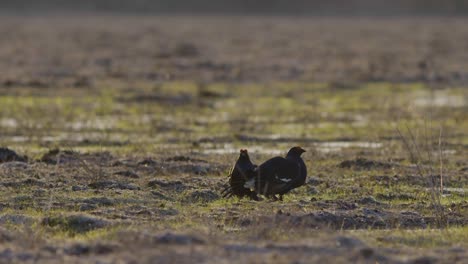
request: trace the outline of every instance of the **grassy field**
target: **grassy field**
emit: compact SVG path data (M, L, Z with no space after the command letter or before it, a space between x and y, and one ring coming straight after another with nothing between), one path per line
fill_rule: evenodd
M22 161L0 162L0 262L27 263L307 263L465 263L468 259L468 92L468 59L465 52L468 42L466 20L445 18L393 19L193 17L0 17L0 64L0 146L14 150ZM254 163L259 164L272 156L283 155L295 144L308 150L303 156L308 168L308 183L285 196L284 202L266 200L224 199L220 194L241 148L247 148ZM0 160L5 161L10 155L2 148ZM441 175L443 180L443 192L439 191Z

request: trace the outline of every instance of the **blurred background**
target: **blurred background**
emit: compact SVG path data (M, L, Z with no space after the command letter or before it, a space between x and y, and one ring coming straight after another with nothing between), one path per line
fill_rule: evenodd
M180 0L158 0L154 1L144 0L115 0L100 0L96 1L90 0L77 1L69 0L46 0L42 1L24 0L5 0L0 3L0 7L7 12L14 11L27 12L50 11L112 12L135 13L199 13L203 14L210 13L235 14L292 14L315 15L438 15L465 15L468 11L468 2L461 0L449 0L445 1L431 0L397 0L393 1L377 0L351 0L347 1L337 0L316 0L312 1L300 0L223 0L219 1L211 0L186 1Z
M33 151L56 145L91 149L104 146L121 150L130 141L134 147L152 151L157 149L197 147L214 149L227 148L227 152L237 152L238 146L251 141L269 141L278 138L273 145L302 141L310 143L326 140L376 141L396 137L394 125L402 121L417 122L435 104L445 113L454 113L450 133L462 134L466 98L464 88L468 81L468 29L464 15L468 10L468 2L455 0L441 1L385 1L381 0L321 1L183 1L175 0L143 1L70 1L36 1L1 1L0 32L0 93L4 95L1 127L5 131L2 137L4 143L33 147ZM457 105L458 117L451 107ZM430 117L444 119L444 114Z

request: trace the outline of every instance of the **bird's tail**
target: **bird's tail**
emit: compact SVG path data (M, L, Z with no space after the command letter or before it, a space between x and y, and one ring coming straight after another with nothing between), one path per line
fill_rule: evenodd
M232 191L231 186L225 186L225 187L221 192L222 197L225 198L229 198L233 196L233 192Z
M223 190L222 189L221 194L224 198L228 198L233 196L235 192L239 192L239 190L245 188L244 185L246 183L242 180L241 179L237 180L231 179L229 183L230 183L229 185L225 186Z

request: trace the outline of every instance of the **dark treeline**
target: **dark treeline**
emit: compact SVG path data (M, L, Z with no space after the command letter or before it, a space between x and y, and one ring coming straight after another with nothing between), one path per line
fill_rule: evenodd
M0 9L3 13L29 12L27 13L44 12L76 11L83 12L111 12L134 13L201 13L254 14L291 14L314 15L464 15L468 14L468 0L462 0L374 0L199 0L193 1L183 0L59 0L1 0Z

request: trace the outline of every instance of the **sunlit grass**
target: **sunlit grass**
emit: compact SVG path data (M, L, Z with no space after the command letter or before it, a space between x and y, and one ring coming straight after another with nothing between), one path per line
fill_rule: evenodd
M383 247L402 248L408 247L415 248L429 248L452 247L468 247L468 227L453 227L445 229L436 229L408 230L401 229L389 230L364 230L346 231L349 233L360 237L366 240L371 244Z

